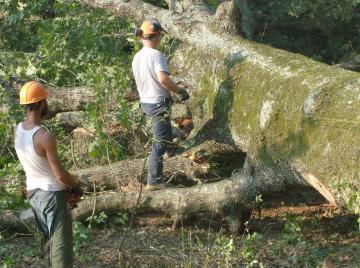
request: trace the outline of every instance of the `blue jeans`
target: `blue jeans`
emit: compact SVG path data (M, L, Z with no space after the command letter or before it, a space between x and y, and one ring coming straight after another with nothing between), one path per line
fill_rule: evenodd
M154 140L152 146L152 148L149 160L149 169L147 181L148 184L157 184L162 183L163 167L163 157L168 148L171 146L172 138L171 117L170 119L171 111L171 100L165 98L162 102L155 104L141 103L141 107L144 112L152 119L153 135Z
M30 198L30 203L32 207L38 226L44 237L43 242L43 251L45 258L49 263L47 266L51 265L54 268L69 268L73 267L72 233L71 213L67 204L66 193L63 191L50 192L50 191L37 190Z

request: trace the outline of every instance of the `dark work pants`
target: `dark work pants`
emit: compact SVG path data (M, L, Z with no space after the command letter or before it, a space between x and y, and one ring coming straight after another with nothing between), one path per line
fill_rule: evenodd
M48 191L38 190L31 196L30 201L38 226L44 237L43 248L44 254L51 267L56 268L69 268L73 267L72 231L71 212L68 206L65 191L58 191L52 192Z
M171 109L171 100L165 99L161 103L153 104L145 103L141 103L141 107L144 112L152 119L153 135L153 141L152 148L149 160L149 171L147 181L148 184L155 184L162 183L163 167L163 157L168 148L171 146L172 138L171 117L170 119Z

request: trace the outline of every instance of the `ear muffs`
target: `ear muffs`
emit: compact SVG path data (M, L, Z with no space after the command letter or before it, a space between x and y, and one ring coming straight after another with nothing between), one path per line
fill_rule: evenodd
M157 18L153 18L151 19L152 25L152 31L155 32L161 32L163 29L158 19Z
M155 32L160 32L162 28L159 22L158 21L154 21L152 24L152 31Z
M139 36L140 37L141 36L143 31L139 28L135 28L133 31L133 33L135 36Z

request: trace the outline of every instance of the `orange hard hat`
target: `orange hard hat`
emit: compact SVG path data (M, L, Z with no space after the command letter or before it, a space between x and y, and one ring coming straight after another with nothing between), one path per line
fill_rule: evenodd
M31 81L26 83L25 83L21 89L20 94L20 104L24 105L33 103L38 102L47 98L47 93L44 86L40 83L35 81Z
M141 36L148 35L152 35L154 34L162 32L160 31L165 31L162 27L159 21L155 18L152 19L144 21L140 28L141 32Z

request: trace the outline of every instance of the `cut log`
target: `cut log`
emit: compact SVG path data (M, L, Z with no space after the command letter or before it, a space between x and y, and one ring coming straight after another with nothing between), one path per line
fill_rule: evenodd
M0 214L0 230L3 231L3 230L17 232L25 233L34 232L36 229L36 224L31 208L29 211L29 209L22 212L12 211L1 211Z
M49 117L52 117L59 113L80 111L84 111L87 104L95 99L96 93L92 88L88 87L70 87L56 88L52 86L48 85L44 83L48 92L49 113ZM0 78L0 82L6 86L6 88L11 94L14 98L18 99L18 95L20 90L22 86L25 82L21 80L14 78L9 82L5 81ZM124 99L130 102L138 100L138 96L135 91L130 89L123 92ZM116 107L116 103L108 103L108 108L111 110Z
M222 177L230 177L233 172L242 168L246 155L235 147L229 145L217 143L213 141L208 141L181 155L178 155L164 160L164 175L168 178L172 178L176 183L176 174L182 180L181 176L187 176L198 181L205 181L211 179L218 179ZM132 159L130 160L125 160L109 165L90 168L74 171L73 174L80 179L82 185L85 190L92 192L94 183L96 186L96 190L120 190L128 185L132 181L146 181L147 167L147 162L144 166L144 159Z
M56 114L56 115L53 120L57 124L61 126L68 132L70 132L78 127L80 127L84 126L85 122L85 112L81 111L73 111L71 112L65 112Z
M252 167L253 171L247 170L243 170L234 174L230 179L226 179L213 183L206 183L187 188L172 188L151 192L143 190L142 192L114 192L102 194L96 197L96 203L93 198L89 198L79 203L79 207L73 210L73 219L84 222L93 212L97 213L104 212L109 215L114 214L120 211L127 211L139 214L146 212L156 212L162 215L170 215L174 221L174 227L183 219L202 212L210 213L223 216L227 219L230 231L235 232L239 232L244 223L248 218L248 214L256 195L260 192L265 192L269 193L279 191L292 184L296 184L299 182L290 180L286 177L274 176L273 170L268 170L264 167ZM9 225L9 221L14 222L15 225L23 225L19 220L18 216L8 213L6 217L0 217L0 230Z
M49 98L48 100L50 113L51 115L55 115L56 113L72 111L80 111L85 110L86 105L91 101L95 99L95 92L91 89L87 87L83 87L60 89L54 89L47 87Z

